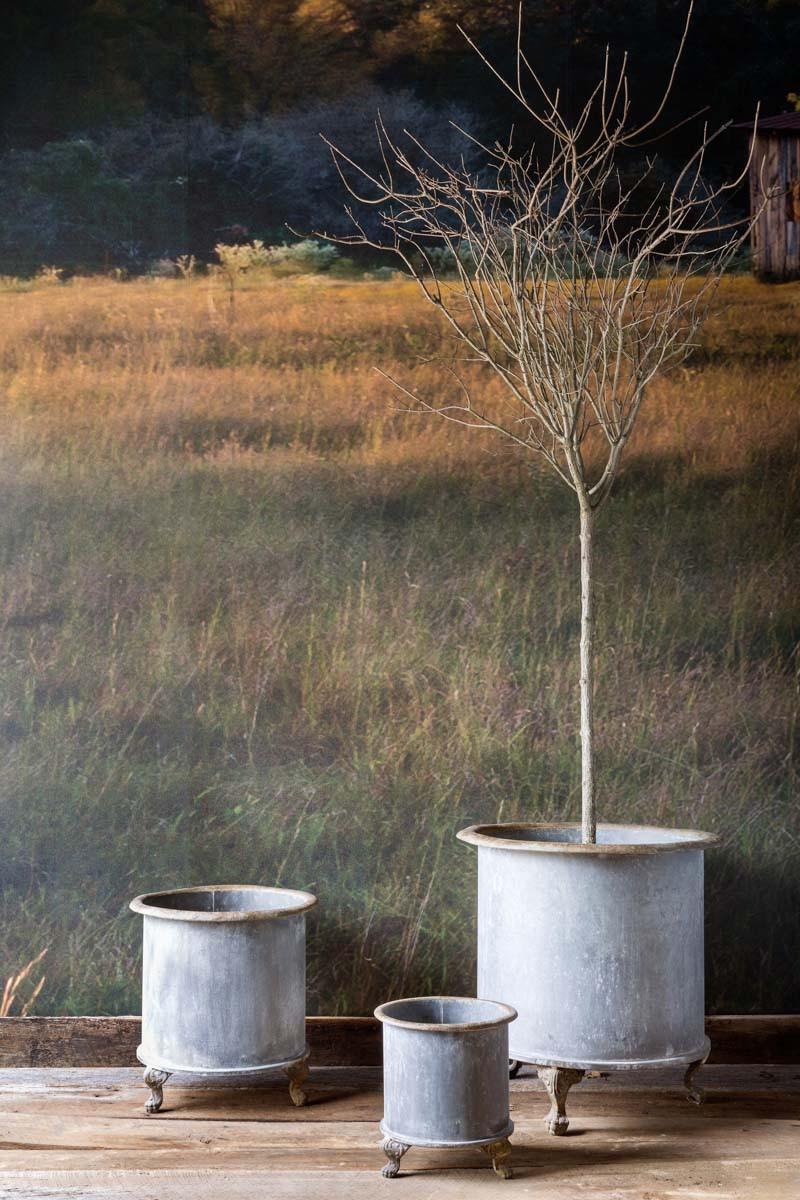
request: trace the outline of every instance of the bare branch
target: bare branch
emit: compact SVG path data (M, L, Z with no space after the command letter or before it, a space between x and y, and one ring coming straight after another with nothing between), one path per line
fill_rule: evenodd
M420 411L434 413L451 422L504 437L524 452L541 456L576 495L580 509L583 574L581 659L584 838L594 837L594 795L591 718L591 542L594 511L609 497L648 387L657 374L678 366L692 352L722 272L748 235L753 219L731 218L724 205L749 168L753 147L742 174L728 183L706 184L703 171L708 149L719 134L703 129L695 150L667 183L656 182L652 157L632 170L629 150L654 140L643 137L664 114L686 41L694 2L689 0L686 22L663 95L651 116L637 125L631 118L627 57L612 72L608 50L595 86L578 114L569 118L557 94L549 94L524 53L519 17L514 77L505 79L465 33L476 54L539 127L541 142L521 149L499 142L489 146L465 133L465 139L484 153L481 170L444 162L411 133L392 138L380 118L376 125L383 167L374 175L329 142L337 170L352 200L370 206L381 232L368 235L354 217L354 235L333 239L395 254L446 323L465 360L486 370L502 385L477 398L473 373L469 385L454 363L446 367L455 395L441 403L421 397L400 381L390 380ZM534 84L536 102L525 93Z

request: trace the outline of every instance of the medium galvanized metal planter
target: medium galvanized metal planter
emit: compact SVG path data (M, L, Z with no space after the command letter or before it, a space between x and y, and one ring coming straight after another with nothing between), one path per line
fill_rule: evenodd
M699 1103L703 1094L692 1087L692 1075L709 1053L704 1027L703 851L717 841L714 835L694 831L627 825L598 825L597 844L582 844L580 826L510 823L473 826L458 833L459 839L478 846L478 993L514 1005L520 1016L510 1032L511 1064L534 1063L551 1097L547 1126L553 1135L567 1132L566 1093L588 1071L683 1065L689 1097Z
M384 1089L383 1149L388 1161L382 1172L388 1178L398 1175L400 1159L411 1146L440 1147L478 1146L490 1157L493 1168L502 1179L512 1175L506 1162L511 1150L508 1138L514 1127L509 1118L508 1072L508 1024L516 1018L516 1011L506 1004L472 998L435 996L394 1000L375 1009L375 1016L383 1023Z
M143 917L143 967L142 1042L137 1051L151 1094L144 1108L154 1113L162 1106L164 1082L175 1071L214 1077L285 1069L289 1077L291 1099L297 1106L306 1102L302 1084L308 1073L308 1048L305 1041L305 914L317 901L309 892L254 885L214 885L140 895L129 906Z

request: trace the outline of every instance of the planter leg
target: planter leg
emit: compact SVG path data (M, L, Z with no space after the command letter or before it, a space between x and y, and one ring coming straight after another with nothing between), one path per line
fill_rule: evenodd
M551 1108L545 1120L548 1131L554 1136L563 1136L568 1132L569 1122L566 1112L566 1099L570 1088L581 1081L586 1073L582 1070L541 1066L537 1068L539 1079L543 1082L551 1102Z
M701 1105L705 1099L705 1093L702 1087L694 1085L693 1080L694 1075L697 1070L704 1065L708 1057L708 1053L704 1057L689 1064L685 1072L684 1079L684 1083L687 1093L687 1099L691 1102L697 1105Z
M163 1100L163 1086L172 1073L156 1068L149 1067L145 1069L143 1077L145 1085L149 1088L151 1093L144 1105L146 1113L154 1113L160 1110Z
M387 1178L393 1178L398 1175L400 1167L400 1160L410 1147L409 1144L387 1137L382 1141L382 1149L388 1160L382 1169L382 1175Z
M512 1079L516 1078L521 1068L522 1064L520 1060L509 1060L509 1078Z
M302 1086L309 1074L308 1056L298 1062L289 1066L285 1069L289 1079L289 1092L292 1103L299 1108L307 1103L307 1095Z
M508 1139L503 1139L493 1143L481 1146L482 1151L490 1158L493 1171L502 1179L509 1179L513 1177L512 1167L506 1161L510 1156L512 1148Z

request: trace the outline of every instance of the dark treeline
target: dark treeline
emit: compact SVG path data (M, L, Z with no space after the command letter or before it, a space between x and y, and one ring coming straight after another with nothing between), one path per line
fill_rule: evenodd
M316 135L322 129L363 157L372 154L372 116L378 106L398 129L409 122L444 153L456 148L442 118L453 113L486 136L506 135L512 117L508 97L456 30L460 23L501 68L512 66L517 0L91 0L9 0L0 29L4 69L0 77L0 264L6 270L29 271L45 261L71 266L125 265L137 270L154 257L188 252L207 257L215 241L242 235L281 239L287 220L304 228L336 224L341 198ZM704 107L711 126L750 116L758 100L769 113L786 108L786 92L799 89L800 5L797 0L699 0L670 111L672 123ZM524 24L527 52L548 85L559 85L567 106L580 104L608 45L629 51L635 104L644 112L662 89L685 16L687 0L525 0ZM720 141L711 169L723 170L742 153L742 135L732 132ZM691 135L685 127L671 135L665 152L677 158Z

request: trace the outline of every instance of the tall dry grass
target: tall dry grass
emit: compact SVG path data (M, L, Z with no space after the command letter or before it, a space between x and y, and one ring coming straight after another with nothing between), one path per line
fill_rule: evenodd
M497 442L403 413L374 364L441 396L448 382L431 360L448 347L410 284L297 280L244 286L230 322L224 292L201 280L124 283L95 280L0 294L0 375L3 433L0 455L0 817L3 845L0 962L27 962L40 944L51 947L38 1012L124 1012L137 1008L139 931L126 899L146 889L216 881L263 881L313 889L321 898L310 945L311 1006L319 1012L362 1012L392 993L472 989L475 861L453 832L477 819L576 817L578 806L576 518L568 494ZM798 1006L800 822L796 805L798 448L800 384L800 289L727 280L720 310L689 367L655 386L599 534L598 760L602 817L718 829L724 846L708 856L709 1007L713 1010L785 1010Z

